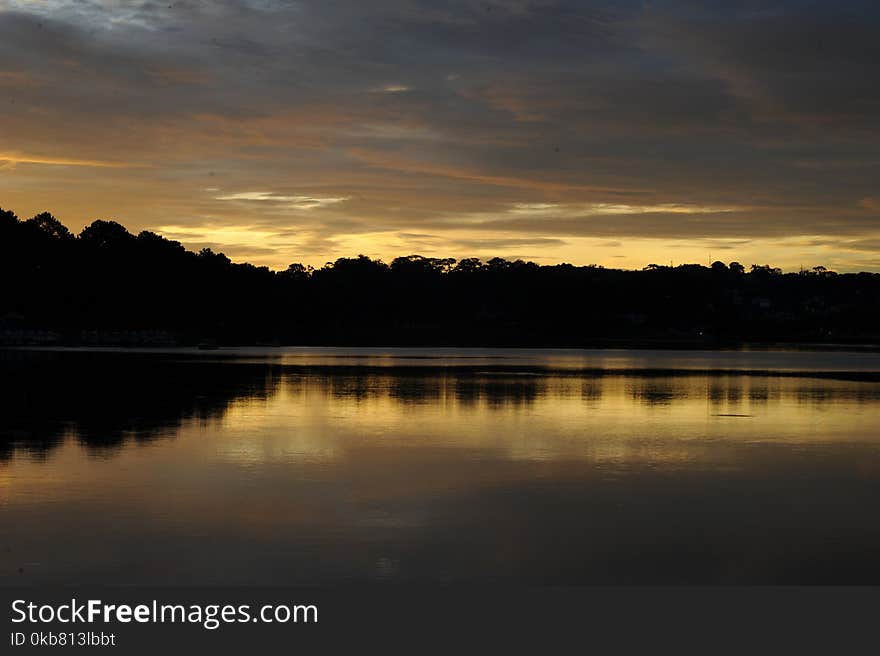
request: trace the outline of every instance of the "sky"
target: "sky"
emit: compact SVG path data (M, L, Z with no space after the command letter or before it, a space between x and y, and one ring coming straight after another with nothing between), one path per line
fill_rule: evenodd
M153 1L72 0L0 0L0 206L26 218L47 209L76 232L96 218L117 220L133 231L152 230L192 248L212 247L234 259L280 269L295 261L315 265L361 253L387 261L403 255L521 259L626 268L718 260L770 264L791 270L821 265L840 271L880 270L880 93L875 62L880 61L880 8L871 2L645 1L398 0L287 2L269 0Z

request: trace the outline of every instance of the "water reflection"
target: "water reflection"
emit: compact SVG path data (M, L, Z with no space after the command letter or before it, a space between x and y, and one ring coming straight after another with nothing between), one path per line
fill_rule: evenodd
M91 582L126 583L323 583L345 581L510 581L548 583L880 582L880 494L880 438L876 429L880 384L863 375L802 373L765 371L708 373L704 370L590 370L482 361L403 363L382 355L382 364L317 363L285 358L222 358L193 354L44 353L0 352L0 388L5 408L0 424L0 524L17 528L0 538L0 583Z
M4 398L4 414L0 428L0 460L10 458L19 450L39 459L67 438L77 440L94 455L108 455L122 447L127 441L145 442L161 437L173 437L182 422L195 419L206 421L221 418L236 398L266 398L275 393L279 375L276 367L251 365L232 367L219 363L205 362L196 367L191 361L143 356L121 357L98 353L20 352L0 352L0 398Z
M323 421L355 418L359 426L391 427L410 405L420 414L447 422L447 426L475 432L456 423L463 413L472 427L487 418L486 433L468 436L481 441L499 432L492 427L510 417L552 418L569 428L596 423L597 415L606 423L597 434L614 431L607 421L615 416L626 416L631 422L626 431L638 428L637 419L650 420L653 411L666 407L674 415L662 417L666 427L683 436L689 424L720 416L761 417L763 430L774 427L768 438L807 439L802 413L804 405L839 407L844 404L871 405L880 401L880 386L872 381L817 379L807 374L782 376L758 372L707 375L696 371L625 373L606 371L585 373L560 370L461 368L402 367L302 366L244 360L221 361L203 358L85 352L12 352L3 353L0 393L6 402L0 445L0 459L10 459L18 451L40 459L68 438L84 446L90 455L110 455L130 441L137 443L178 435L185 426L208 423L250 425L321 412ZM838 417L834 434L851 439L873 436L873 426L862 422L859 412ZM726 425L723 436L732 439L739 431ZM456 438L447 434L442 441Z

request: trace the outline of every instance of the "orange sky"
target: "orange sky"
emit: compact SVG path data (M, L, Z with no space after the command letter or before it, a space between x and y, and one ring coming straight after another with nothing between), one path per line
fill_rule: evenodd
M626 3L419 2L384 0L370 5L233 0L157 7L97 0L0 1L0 205L24 218L48 209L76 232L95 218L116 219L134 232L151 229L193 248L209 246L239 260L281 268L294 261L316 265L360 253L389 260L400 255L515 258L639 269L649 263L731 261L774 264L789 270L821 264L837 270L880 270L879 93L872 78L877 12L867 7L859 17L783 3L761 11L676 3L662 10ZM825 54L816 54L815 39L821 39Z

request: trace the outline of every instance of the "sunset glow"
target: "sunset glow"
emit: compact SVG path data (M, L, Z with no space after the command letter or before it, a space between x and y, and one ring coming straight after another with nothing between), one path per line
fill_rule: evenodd
M656 6L641 3L401 2L337 5L243 0L145 5L95 0L0 1L0 205L25 218L48 209L75 232L97 218L118 220L134 232L153 229L194 249L208 246L239 260L283 269L292 261L315 265L360 253L389 261L399 255L525 259L637 269L650 263L767 262L791 271L820 264L839 271L880 270L878 92L873 81L878 14L869 4L841 10L789 3L772 10L755 6L678 2Z

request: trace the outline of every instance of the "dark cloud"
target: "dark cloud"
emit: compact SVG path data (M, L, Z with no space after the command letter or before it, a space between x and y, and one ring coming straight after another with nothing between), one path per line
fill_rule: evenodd
M625 214L611 216L603 215L568 217L541 215L523 218L504 218L462 223L446 223L444 227L497 232L537 233L587 237L607 237L678 238L686 240L696 238L779 238L802 234L828 234L853 235L874 230L880 222L880 215L858 217L812 216L808 210L797 212L787 212L774 215L758 212L715 212L671 213L663 211ZM870 239L862 243L873 243Z

